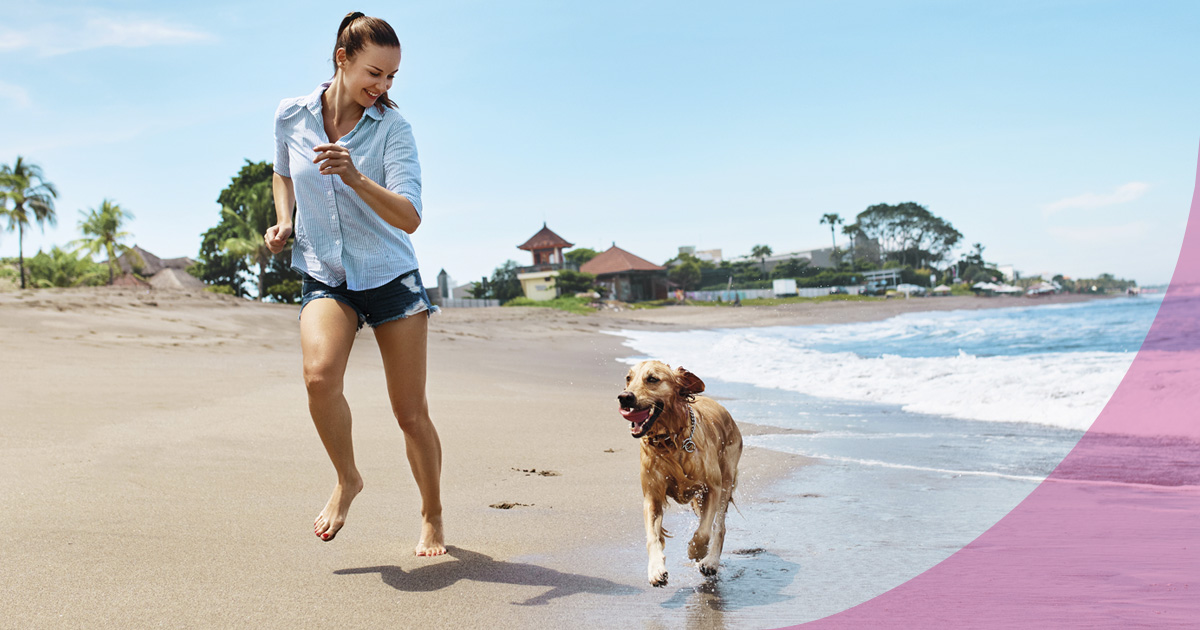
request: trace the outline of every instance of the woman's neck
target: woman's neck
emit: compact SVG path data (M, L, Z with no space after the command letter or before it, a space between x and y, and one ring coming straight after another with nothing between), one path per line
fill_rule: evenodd
M341 82L340 77L335 77L330 86L322 95L322 107L334 125L340 127L351 121L357 122L362 116L365 109L355 101Z

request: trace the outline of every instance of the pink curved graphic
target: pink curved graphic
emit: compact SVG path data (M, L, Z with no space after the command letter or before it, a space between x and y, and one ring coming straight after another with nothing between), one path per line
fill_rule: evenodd
M1170 287L1146 339L1120 385L1091 428L1051 475L1011 512L974 541L925 573L871 600L835 615L806 624L803 628L1069 628L1200 627L1200 205L1200 171L1198 175L1184 241Z

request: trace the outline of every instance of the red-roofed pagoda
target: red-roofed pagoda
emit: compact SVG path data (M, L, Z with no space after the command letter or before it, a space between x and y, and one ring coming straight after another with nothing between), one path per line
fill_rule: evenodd
M536 301L552 300L558 295L553 279L563 269L577 270L574 265L565 261L562 251L574 245L552 231L544 223L542 229L524 243L518 246L519 249L532 252L534 265L517 269L518 275L525 296Z

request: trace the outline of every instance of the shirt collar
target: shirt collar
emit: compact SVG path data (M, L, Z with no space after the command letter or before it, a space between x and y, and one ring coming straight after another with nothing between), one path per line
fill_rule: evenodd
M321 98L323 94L330 86L332 82L324 82L306 98L305 105L314 116L321 117ZM375 120L380 120L384 117L377 106L372 106L365 109L365 114Z

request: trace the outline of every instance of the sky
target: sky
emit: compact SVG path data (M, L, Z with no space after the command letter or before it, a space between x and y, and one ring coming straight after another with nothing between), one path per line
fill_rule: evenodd
M1146 285L1169 282L1179 252L1195 181L1200 135L1200 82L1195 81L1200 4L1191 2L751 2L355 2L53 2L0 0L0 162L33 161L58 188L57 226L26 233L24 254L77 240L80 213L110 198L134 214L131 241L162 257L197 256L201 234L219 221L218 193L245 162L273 160L273 115L280 99L307 94L333 73L330 60L339 19L354 9L389 20L403 44L402 66L390 94L414 129L424 176L424 222L412 238L428 285L443 268L459 283L480 278L508 259L530 265L531 255L516 248L545 224L576 246L604 250L613 244L660 264L686 245L739 257L761 243L779 253L828 246L831 235L820 216L831 211L849 219L873 204L916 201L963 233L961 253L982 242L986 259L1023 273L1092 277L1105 272ZM0 232L0 258L17 254L17 233Z

